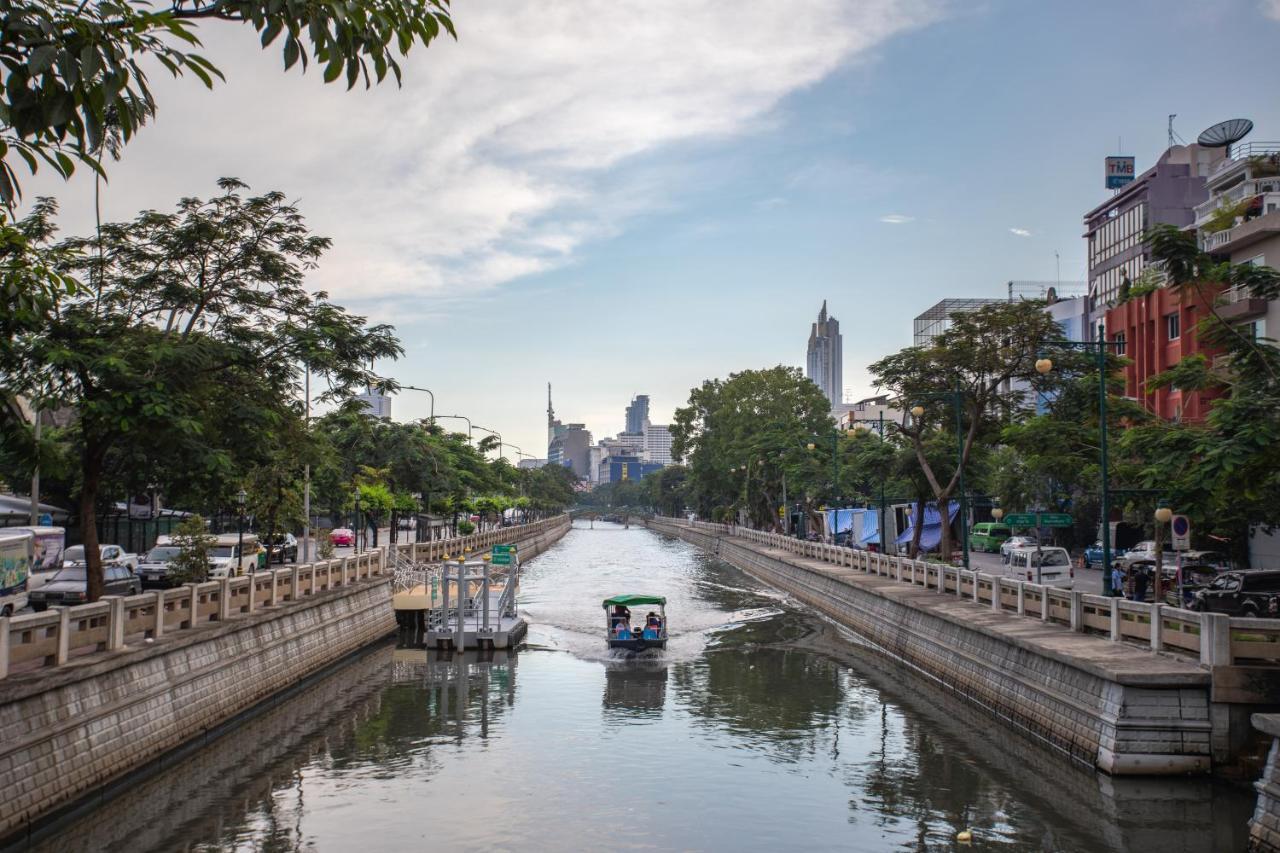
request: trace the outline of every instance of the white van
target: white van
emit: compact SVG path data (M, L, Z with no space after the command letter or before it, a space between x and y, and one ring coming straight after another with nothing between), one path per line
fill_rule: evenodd
M12 533L30 533L34 536L32 561L28 583L28 592L41 586L61 568L64 556L66 534L65 528L57 526L23 526L0 528L0 534L6 535Z
M35 537L30 531L15 532L7 531L0 531L0 616L10 616L28 605L28 582L33 561Z
M1074 572L1069 553L1065 548L1057 547L1027 548L1014 548L1010 553L1009 567L1012 574L1019 579L1055 587L1072 588L1074 583Z

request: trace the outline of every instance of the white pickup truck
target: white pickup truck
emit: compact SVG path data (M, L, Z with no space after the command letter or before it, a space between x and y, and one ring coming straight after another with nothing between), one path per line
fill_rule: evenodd
M128 568L130 572L137 573L139 562L138 555L126 552L122 546L108 544L98 546L103 567L111 566ZM84 545L76 545L66 549L64 553L62 567L66 568L86 566Z

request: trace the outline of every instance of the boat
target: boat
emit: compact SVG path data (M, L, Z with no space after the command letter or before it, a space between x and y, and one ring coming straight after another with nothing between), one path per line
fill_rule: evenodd
M607 641L609 648L640 652L650 649L665 649L668 636L665 612L666 597L641 594L620 594L604 600L603 605L606 615ZM650 624L647 616L632 621L631 608L650 607L658 607L656 625Z

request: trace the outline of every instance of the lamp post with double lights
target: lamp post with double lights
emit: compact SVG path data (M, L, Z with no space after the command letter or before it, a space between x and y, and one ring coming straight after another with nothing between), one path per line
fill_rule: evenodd
M237 506L238 526L238 542L236 554L236 567L235 576L239 576L242 572L243 566L243 550L245 513L245 509L247 500L247 492L241 487L235 497Z
M364 525L361 516L361 494L358 487L354 494L355 522L354 549L357 556L360 552L360 540Z

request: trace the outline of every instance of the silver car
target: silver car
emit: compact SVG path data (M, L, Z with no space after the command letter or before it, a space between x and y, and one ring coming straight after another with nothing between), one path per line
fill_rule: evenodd
M1037 539L1032 536L1019 535L1010 537L1002 544L1000 550L1002 563L1009 564L1012 552L1016 549L1025 548L1035 548L1038 543Z

